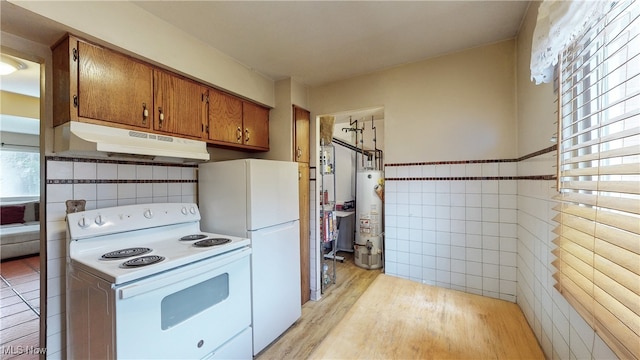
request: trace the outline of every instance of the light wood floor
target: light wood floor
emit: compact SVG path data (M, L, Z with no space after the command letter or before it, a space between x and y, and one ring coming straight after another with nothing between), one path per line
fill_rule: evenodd
M307 359L320 343L329 333L346 315L356 301L381 272L380 270L368 270L357 267L354 263L352 253L344 252L339 252L338 255L346 257L344 263L337 262L336 283L331 285L323 295L320 301L310 301L303 305L301 318L273 343L254 358L257 360L278 359Z
M337 283L331 286L320 301L310 301L302 306L302 317L285 333L257 356L254 360L277 359L346 359L431 358L454 359L497 358L544 359L544 355L518 305L508 302L436 287L431 287L406 280L382 275L380 270L366 270L355 266L351 253L339 253L346 258L344 263L337 263Z
M311 359L484 359L544 359L543 353L521 310L515 303L428 285L387 275L381 273L349 311L346 316L329 334L310 356Z

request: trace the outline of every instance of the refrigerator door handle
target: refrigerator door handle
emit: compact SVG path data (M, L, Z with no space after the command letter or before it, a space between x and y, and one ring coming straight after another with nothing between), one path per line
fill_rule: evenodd
M269 234L275 232L281 231L283 229L291 227L297 227L299 223L298 219L291 221L266 227L259 229L249 230L250 234L252 232L260 232L265 234Z

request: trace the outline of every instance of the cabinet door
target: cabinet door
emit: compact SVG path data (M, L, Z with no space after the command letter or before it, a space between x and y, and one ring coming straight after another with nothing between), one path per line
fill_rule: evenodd
M209 126L208 135L209 140L233 144L242 144L243 135L242 120L242 101L238 98L213 89L209 89L209 117L208 122Z
M269 110L265 108L249 102L244 101L243 104L243 142L245 145L262 149L269 150Z
M84 118L104 121L143 128L150 128L150 117L153 98L153 71L151 67L118 53L79 41L78 46L78 92L77 96L78 116Z
M308 164L310 161L309 145L310 139L309 131L310 127L310 112L294 105L293 107L294 119L295 145L294 143L294 161Z
M203 130L206 117L206 100L207 88L197 83L163 71L154 71L154 97L155 101L154 108L154 130L168 133L188 136L198 138L202 137Z

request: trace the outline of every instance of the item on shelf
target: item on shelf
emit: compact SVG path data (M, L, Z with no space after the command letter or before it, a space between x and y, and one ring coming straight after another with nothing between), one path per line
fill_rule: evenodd
M342 210L347 211L355 208L355 200L351 200L349 201L345 201L342 206Z

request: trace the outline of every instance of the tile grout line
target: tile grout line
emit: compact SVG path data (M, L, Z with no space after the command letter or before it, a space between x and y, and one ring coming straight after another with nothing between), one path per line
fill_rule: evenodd
M9 286L10 290L20 298L39 318L40 316L40 312L30 304L30 302L26 300L20 292L14 288L14 287L4 276L0 275L0 279L6 284ZM37 272L39 274L40 274L38 270Z

